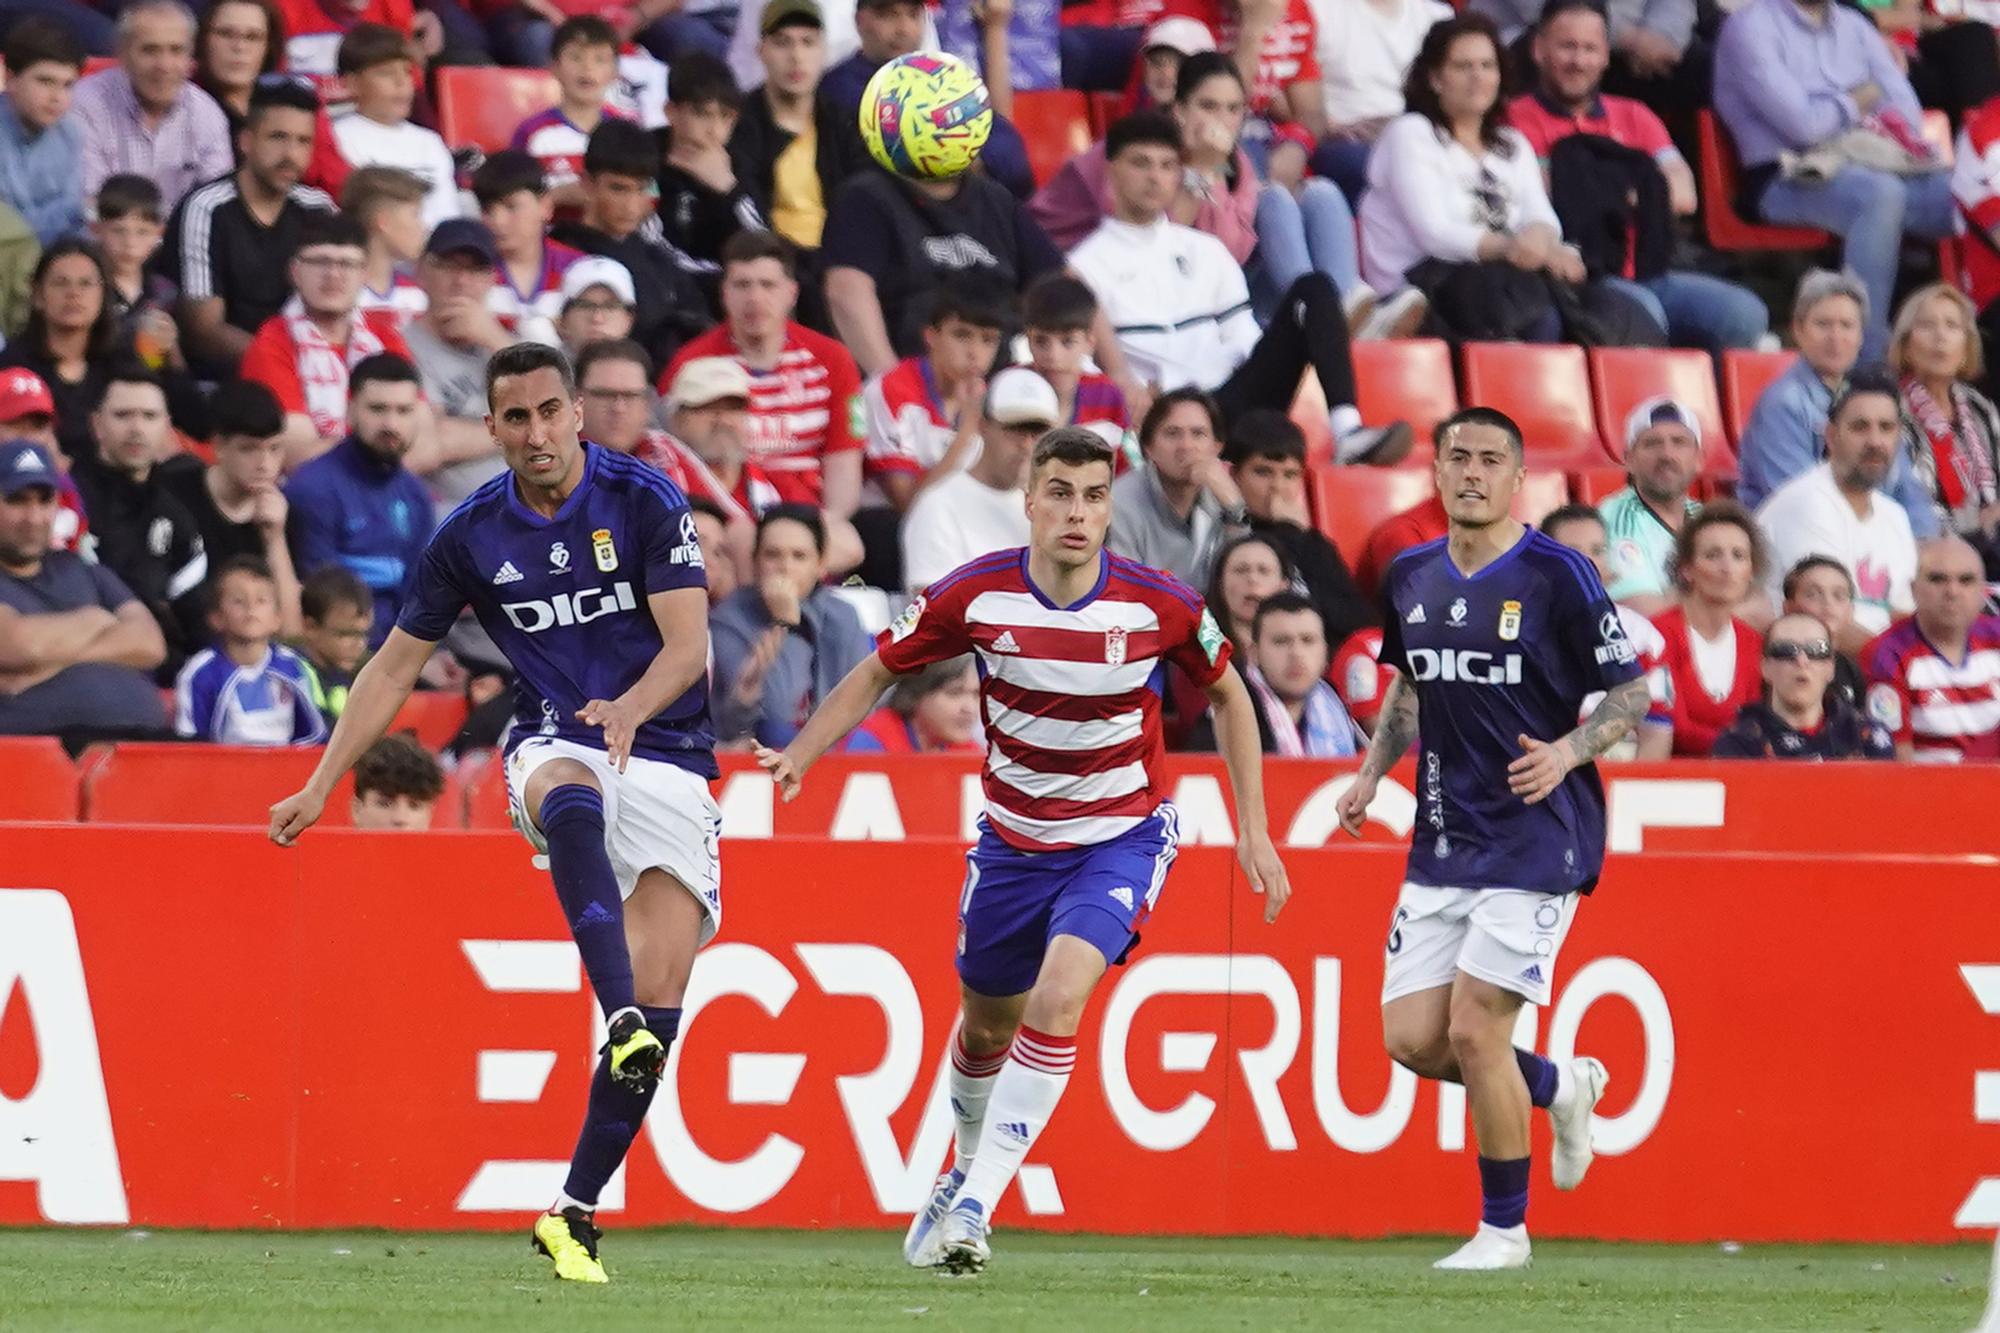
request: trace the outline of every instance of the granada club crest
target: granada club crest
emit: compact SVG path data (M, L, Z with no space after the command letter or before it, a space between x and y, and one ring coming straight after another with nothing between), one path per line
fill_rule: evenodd
M1128 631L1123 627L1115 627L1106 631L1105 640L1105 660L1107 664L1115 666L1123 664L1127 656Z

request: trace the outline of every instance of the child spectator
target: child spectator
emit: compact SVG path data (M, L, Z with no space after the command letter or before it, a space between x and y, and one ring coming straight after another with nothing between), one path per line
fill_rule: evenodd
M619 110L607 105L607 98L618 79L618 35L609 22L597 15L585 14L567 19L555 29L549 65L559 87L559 103L527 118L515 129L509 148L527 153L541 166L553 204L566 208L579 208L583 201L581 177L588 139L605 115L622 116Z
M1137 445L1123 393L1109 377L1095 371L1091 359L1096 351L1093 331L1098 315L1098 303L1086 284L1064 273L1046 274L1028 289L1023 299L1023 319L1032 367L1056 390L1061 411L1057 424L1078 425L1101 435L1115 451L1115 470L1121 473L1137 462Z
M542 166L526 151L508 148L487 159L474 174L471 185L483 219L501 258L489 304L506 329L522 339L555 344L558 340L555 324L563 309L563 277L570 265L583 256L577 250L549 239L546 233L553 215L553 201Z
M929 476L943 471L948 456L956 467L977 440L986 385L1009 314L994 285L964 282L939 288L922 335L925 353L902 361L863 387L868 433L863 464L872 497L903 513Z
M169 312L176 295L171 283L149 268L164 236L164 202L157 183L146 177L121 173L107 179L96 195L91 231L104 258L111 282L106 301L142 359L157 371L178 347L178 329Z
M659 171L659 216L664 233L677 248L708 264L718 263L724 243L740 230L766 228L766 222L744 184L735 175L728 147L741 111L742 97L726 65L717 58L696 52L676 61L669 87L667 107L671 128L669 151Z
M428 308L426 296L406 268L420 254L429 229L422 212L428 189L417 175L394 166L366 166L350 173L341 193L342 210L359 225L367 241L366 264L358 307L362 312L383 311L392 317L399 331Z
M353 770L353 795L350 810L353 827L363 830L424 831L430 828L436 804L443 793L444 774L436 759L420 744L404 734L385 736L361 755Z
M899 677L884 702L851 733L843 748L847 753L901 754L932 753L980 753L984 750L979 720L979 677L970 656L937 662L909 676Z
M635 324L635 293L631 275L619 261L592 254L568 266L561 289L562 305L557 326L562 345L573 358L596 342L629 339Z
M331 564L303 579L300 592L302 627L300 647L320 687L318 706L330 727L344 708L353 679L367 651L373 623L373 597L366 585L346 568Z
M416 90L416 64L409 40L401 31L375 23L359 23L339 44L338 70L352 98L352 108L335 118L332 126L341 155L354 167L387 166L404 168L420 179L427 188L422 213L427 228L461 213L452 154L440 136L409 121Z
M0 198L19 212L43 246L79 228L83 221L83 189L79 168L83 150L83 127L78 119L68 116L72 92L83 66L83 48L67 27L51 18L37 16L21 19L7 29L3 48L6 73L5 93L0 93Z
M236 557L224 563L211 584L209 621L218 643L192 656L177 677L175 731L184 737L226 744L270 746L321 743L328 731L316 701L320 693L309 664L294 651L274 642L279 626L278 592L269 570L255 557Z

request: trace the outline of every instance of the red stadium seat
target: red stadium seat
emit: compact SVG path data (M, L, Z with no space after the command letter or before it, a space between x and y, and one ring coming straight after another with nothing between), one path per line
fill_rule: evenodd
M1432 441L1435 426L1460 408L1448 345L1437 338L1356 342L1351 347L1359 411L1365 424L1378 426L1397 419L1408 422L1419 442Z
M1568 480L1571 500L1595 506L1625 486L1628 479L1624 471L1616 468L1592 468L1569 473Z
M1088 95L1089 103L1089 125L1094 138L1101 139L1106 135L1110 126L1118 117L1119 109L1123 105L1124 95L1119 92L1096 92Z
M1583 349L1575 346L1502 343L1467 343L1464 348L1464 402L1503 411L1520 426L1525 436L1527 460L1531 467L1563 469L1603 465L1608 459L1595 423L1587 366Z
M1613 457L1623 461L1625 442L1625 420L1633 408L1650 396L1669 395L1692 409L1701 425L1704 449L1703 472L1714 476L1735 477L1737 464L1724 429L1712 358L1704 351L1685 349L1596 348L1589 355L1595 390L1600 433Z
M1527 473L1511 508L1512 515L1521 522L1537 526L1547 514L1569 502L1570 492L1567 476L1559 471L1531 469Z
M0 737L0 821L76 821L80 816L80 781L77 767L54 737Z
M389 727L389 733L412 732L420 744L430 751L439 751L452 740L463 726L469 713L469 706L462 692L446 691L419 691L412 694L395 716Z
M1084 93L1072 90L1057 89L1015 94L1012 119L1024 141L1035 182L1039 186L1045 184L1067 160L1087 149L1093 141L1089 104Z
M1370 532L1383 520L1420 504L1434 493L1433 476L1427 471L1404 468L1379 468L1364 466L1314 466L1311 471L1309 496L1317 528L1333 542L1351 567L1359 558Z
M1769 226L1749 221L1736 213L1736 199L1739 187L1737 154L1726 130L1712 111L1704 109L1698 113L1701 209L1709 241L1717 250L1814 250L1832 245L1833 237L1816 228Z
M444 67L436 70L434 87L439 133L453 150L470 145L491 153L505 148L522 120L557 103L559 91L553 74L545 70L495 67Z
M1755 403L1766 387L1790 368L1798 355L1795 351L1763 352L1732 349L1724 352L1722 371L1723 398L1730 437L1740 446Z
M471 829L504 830L512 827L503 762L496 755L490 763L466 773L464 802L466 826Z
M162 743L119 743L85 779L84 806L89 821L142 824L252 826L268 825L270 805L302 788L322 753L316 748L274 748ZM454 775L448 774L434 824L440 829L462 827L463 799ZM343 779L327 803L322 822L333 827L351 826L352 777Z

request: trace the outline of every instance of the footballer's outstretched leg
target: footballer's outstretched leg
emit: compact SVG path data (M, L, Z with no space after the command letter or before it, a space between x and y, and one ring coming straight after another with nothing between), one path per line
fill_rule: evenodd
M964 1181L979 1141L991 1092L1019 1028L1026 995L992 998L962 987L962 1020L951 1042L949 1084L950 1104L954 1119L954 1159L934 1184L932 1195L914 1217L904 1241L904 1259L914 1267L935 1267L941 1254L942 1234L937 1227Z

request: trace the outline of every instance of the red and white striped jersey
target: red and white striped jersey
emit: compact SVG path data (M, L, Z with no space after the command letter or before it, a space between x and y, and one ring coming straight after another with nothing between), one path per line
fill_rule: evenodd
M949 416L928 357L907 358L866 383L863 392L867 436L864 457L864 473L871 481L886 472L901 472L921 479L946 454L957 428Z
M392 276L388 292L378 293L364 284L357 302L357 309L364 311L375 310L387 311L392 315L399 332L405 329L413 320L428 310L428 299L424 289L408 274L397 270Z
M2000 293L2000 249L1991 238L2000 223L2000 101L1990 101L1967 113L1956 142L1950 185L1963 222L1958 239L1960 284L1981 310Z
M1127 833L1167 799L1160 711L1165 665L1172 662L1201 687L1214 683L1229 665L1230 645L1196 593L1165 572L1104 552L1098 586L1071 607L1055 607L1029 579L1025 547L980 556L930 585L878 638L880 660L899 675L970 652L979 657L983 719L990 746L983 779L988 823L1000 838L1023 851L1051 851L1103 843Z
M1911 616L1898 621L1866 646L1861 662L1868 681L1867 712L1900 742L1912 742L1919 761L1946 762L2000 759L2000 617L1982 616L1970 626L1964 658L1955 664L1932 645Z

